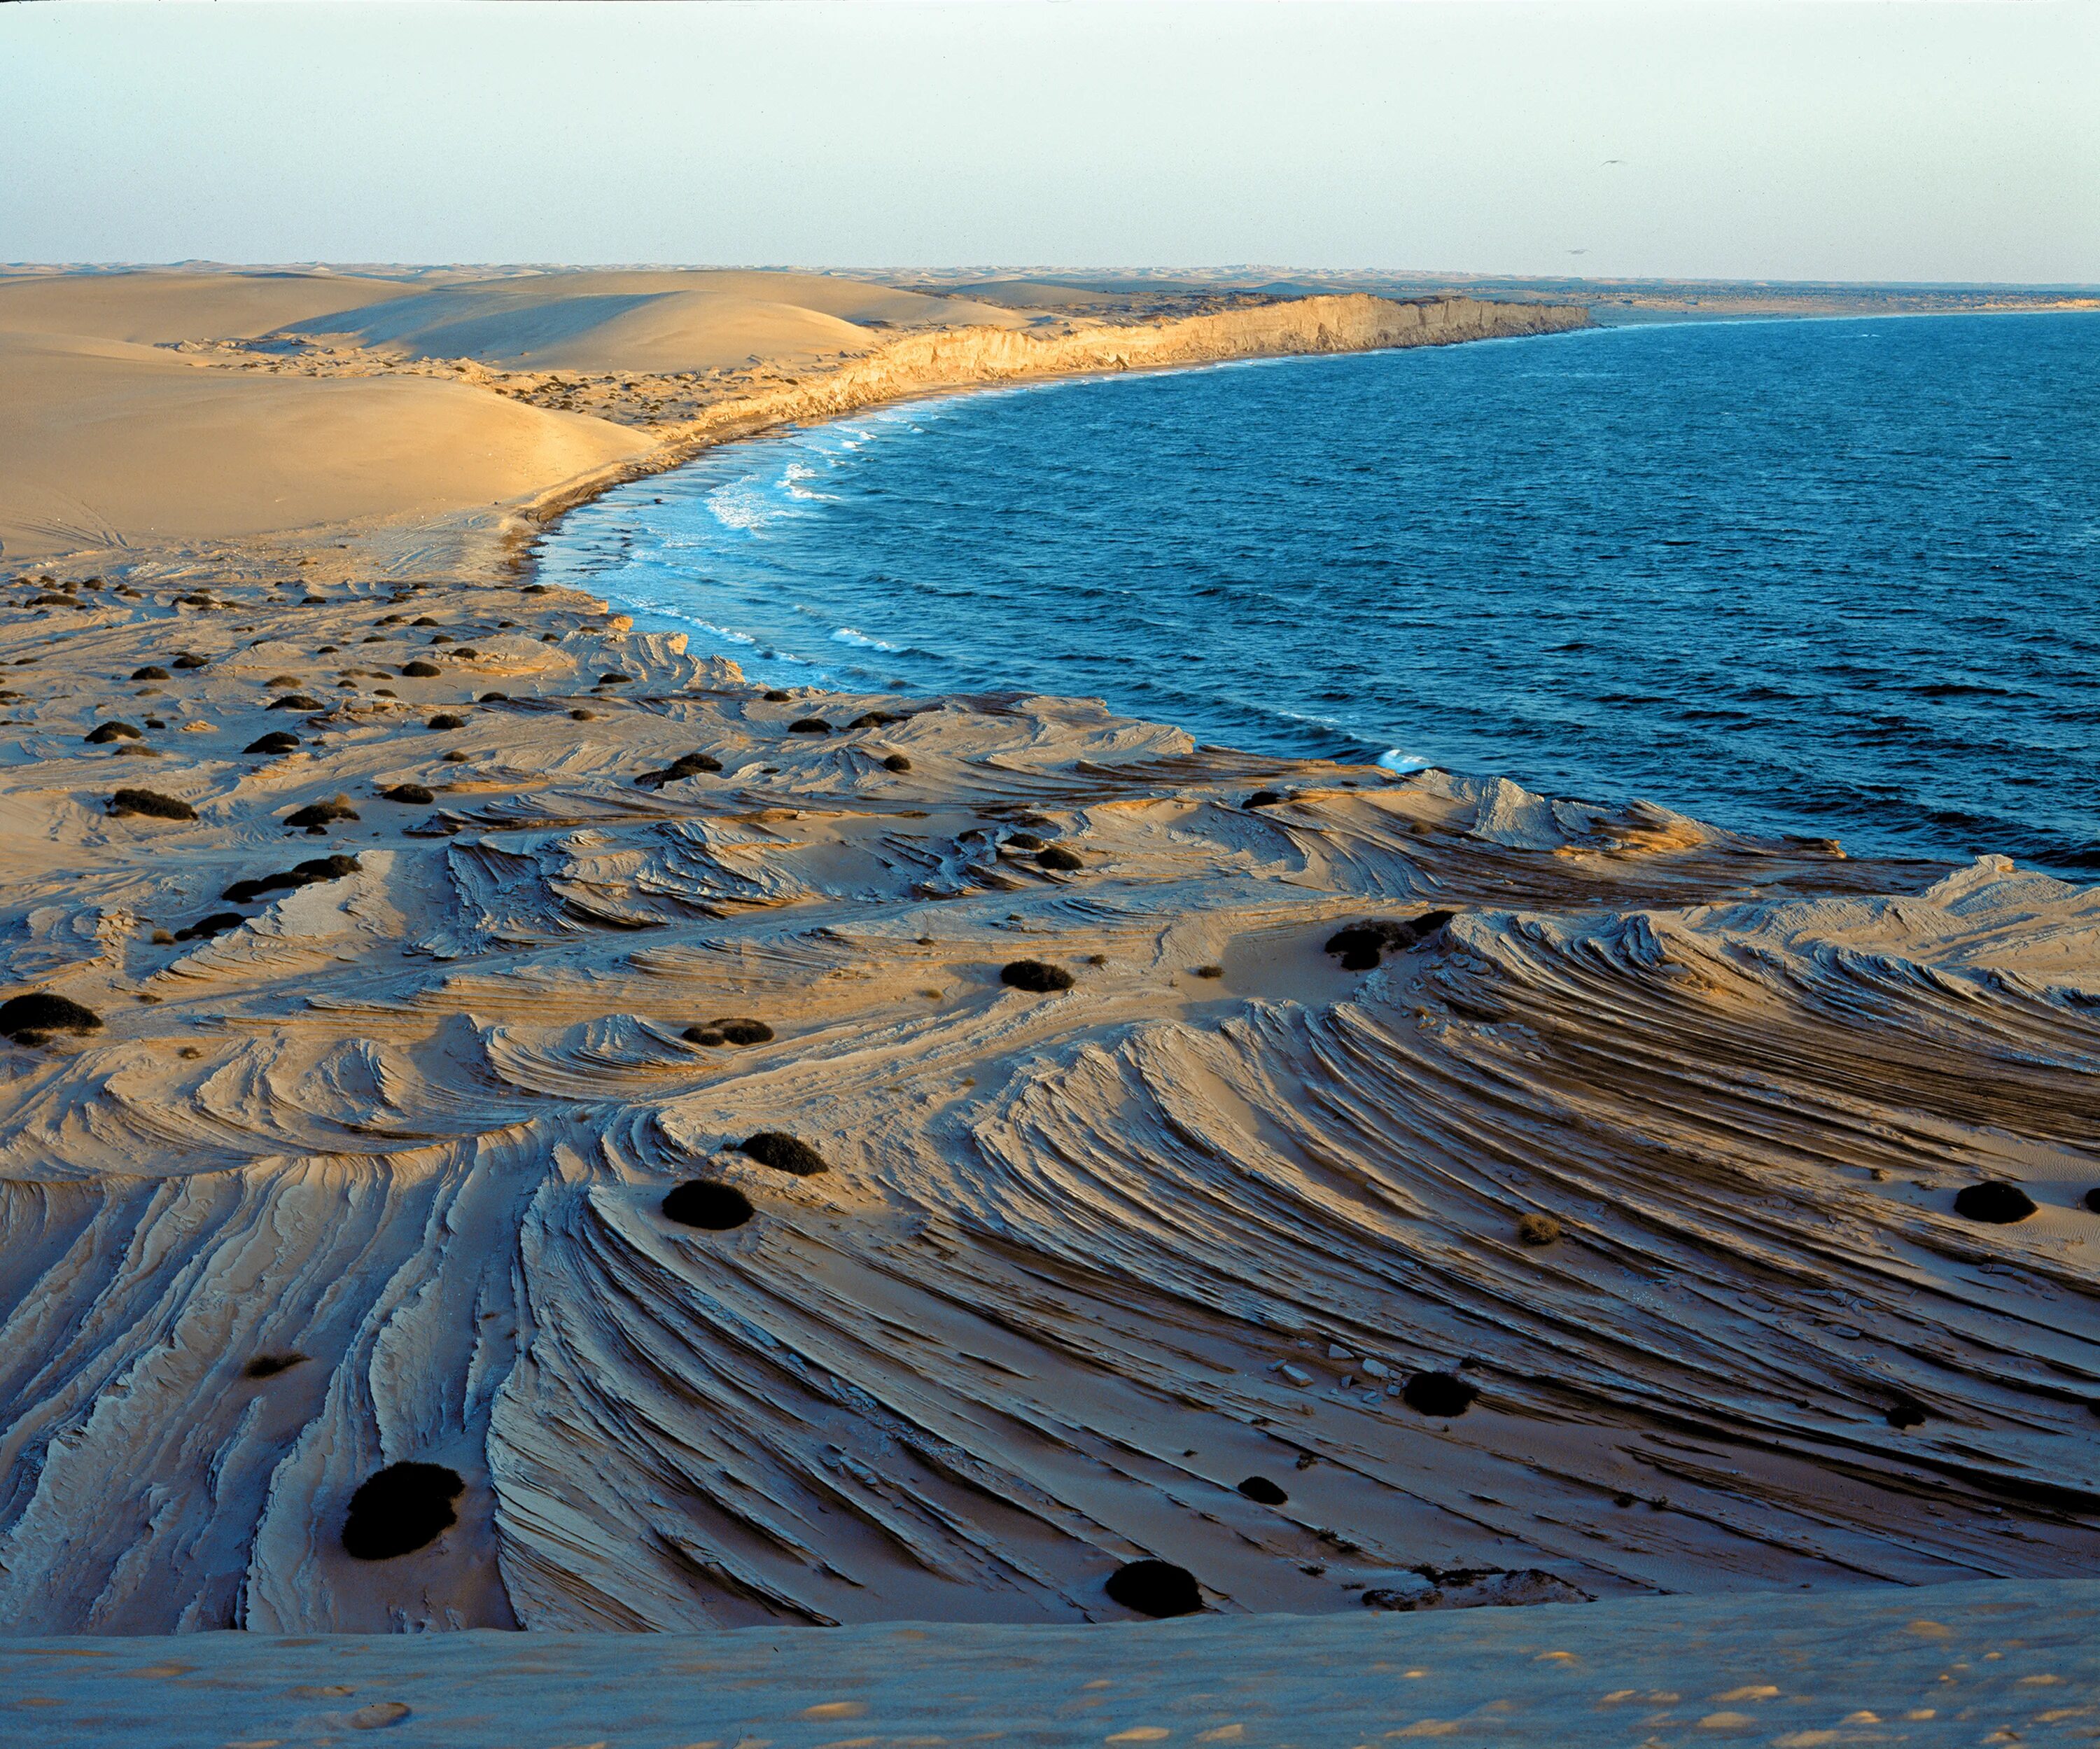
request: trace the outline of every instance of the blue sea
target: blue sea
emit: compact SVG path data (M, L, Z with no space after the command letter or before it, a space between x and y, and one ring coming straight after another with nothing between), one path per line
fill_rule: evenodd
M1963 859L1990 850L2071 876L2100 867L2100 316L2067 314L1691 324L1066 382L913 403L723 448L572 511L545 541L540 574L589 588L771 682L932 692L1020 689L1083 696L1243 749L1510 775L1537 791L1597 799L1641 797L1734 828L1840 837L1850 849Z

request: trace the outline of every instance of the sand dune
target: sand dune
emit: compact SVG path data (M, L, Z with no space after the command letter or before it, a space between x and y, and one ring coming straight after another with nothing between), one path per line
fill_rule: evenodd
M117 341L0 332L0 558L17 562L82 547L218 538L379 516L435 516L506 501L640 454L651 446L637 433L596 419L525 406L465 385L412 378L321 381L212 369L167 351Z
M263 274L143 270L96 274L38 275L0 280L0 333L70 334L153 344L190 340L254 337L315 317L409 296L416 288L398 281L361 276L284 272Z

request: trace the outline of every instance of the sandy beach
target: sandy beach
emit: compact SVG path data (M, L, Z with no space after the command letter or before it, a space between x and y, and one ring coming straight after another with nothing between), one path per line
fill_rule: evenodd
M1065 698L775 692L523 567L523 548L561 506L729 437L918 394L1052 374L1554 332L1583 320L1573 307L1208 293L1163 305L1017 284L941 295L814 274L31 274L0 289L0 658L9 1042L0 1057L0 1630L15 1636L1100 1623L1140 1616L1104 1588L1134 1560L1185 1568L1218 1617L1339 1615L2019 1580L2023 1609L2100 1557L2091 1076L2100 1038L2100 896L1987 857L1965 868L1850 858L1829 841L1754 839L1656 806L1555 801L1499 779L1264 758ZM439 1533L387 1559L345 1549L352 1495L399 1464L452 1473ZM666 1193L699 1180L717 1225L667 1216Z

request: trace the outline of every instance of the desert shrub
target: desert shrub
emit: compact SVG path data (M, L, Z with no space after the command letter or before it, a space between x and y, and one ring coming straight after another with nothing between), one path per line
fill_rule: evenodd
M1520 1217L1516 1224L1516 1234L1520 1243L1526 1246L1542 1247L1552 1244L1560 1238L1562 1230L1560 1221L1552 1216L1536 1213L1528 1213Z
M686 1040L712 1047L726 1044L744 1046L770 1041L776 1036L770 1025L755 1019L732 1017L687 1028L682 1035Z
M323 701L308 694L289 693L273 700L267 708L271 710L319 711L325 708Z
M1110 1577L1105 1587L1108 1596L1118 1604L1145 1615L1162 1619L1198 1613L1202 1608L1200 1590L1192 1574L1177 1565L1148 1557L1125 1564Z
M303 806L285 818L285 824L289 828L324 828L334 822L342 820L359 821L361 816L348 804L346 797L340 797Z
M774 688L766 690L762 696L766 702L783 702L789 701L792 696L788 690Z
M1928 1418L1925 1407L1914 1398L1904 1396L1897 1398L1886 1411L1885 1419L1887 1425L1899 1430L1905 1430L1924 1424Z
M338 854L301 862L293 869L235 882L221 894L224 899L236 903L249 903L270 891L296 889L345 877L360 870L361 865L355 855Z
M814 717L806 717L796 719L788 726L788 734L828 735L833 732L832 726L823 719Z
M123 788L114 792L107 804L109 813L120 816L135 814L181 822L197 819L196 810L186 802L144 788Z
M409 805L430 805L435 802L435 793L425 786L411 783L404 783L390 787L383 793L383 799L397 803Z
M465 718L455 713L440 713L430 718L426 724L428 730L438 731L448 731L465 727Z
M265 689L285 688L297 688L301 683L302 677L293 674L282 674L271 678L263 682Z
M210 939L238 928L246 920L238 913L228 912L212 914L183 929L175 932L174 939L178 942Z
M138 740L143 738L143 731L129 722L112 720L101 723L83 738L89 744L105 744L118 740Z
M191 670L201 669L209 665L209 658L192 652L184 652L177 656L170 665L175 669Z
M907 756L901 753L894 753L886 757L882 762L884 767L892 772L901 773L912 770L912 762Z
M457 1522L452 1502L465 1489L462 1477L448 1468L417 1461L389 1464L367 1479L353 1495L342 1534L342 1546L353 1558L368 1561L388 1559L424 1548Z
M1034 993L1050 993L1070 989L1074 983L1071 974L1061 967L1035 959L1025 959L1010 962L1001 969L1000 983L1008 987Z
M1212 980L1221 978L1223 975L1222 966L1214 964L1198 965L1192 969L1192 975L1200 979Z
M537 595L549 593L549 586L543 584L535 583L520 586L519 592L523 594L531 595Z
M1340 957L1343 969L1354 971L1375 969L1385 951L1401 951L1413 947L1450 921L1455 913L1447 910L1427 912L1412 920L1370 919L1347 927L1331 936L1325 944L1324 952Z
M453 763L464 763L468 762L470 755L465 752L456 750L451 750L441 756L443 762Z
M1008 833L1004 842L1006 846L1025 851L1039 850L1044 847L1045 841L1035 834L1026 831L1016 831Z
M427 642L432 647L452 645L457 641L449 634L439 634L431 637Z
M168 669L153 665L148 665L134 671L130 677L133 681L152 681L164 680L171 678Z
M2087 1211L2100 1214L2100 1187L2087 1190L2081 1199L2082 1205Z
M112 755L117 757L157 757L164 756L161 750L142 743L121 742L112 749Z
M708 753L696 752L682 755L664 769L640 774L633 781L641 787L660 788L667 783L681 780L702 773L719 773L723 768L721 761Z
M686 1226L710 1231L726 1231L741 1226L751 1219L756 1211L747 1196L734 1186L716 1181L695 1179L680 1183L665 1195L660 1208L668 1219Z
M1247 797L1242 806L1247 809L1258 809L1277 804L1287 799L1282 793L1265 788L1254 793Z
M579 707L571 709L569 713L571 719L581 722L594 720L598 713L586 708Z
M442 671L436 665L424 660L417 659L404 665L399 671L405 678L430 678L438 676Z
M622 672L612 671L602 673L598 683L602 686L630 683L633 677Z
M175 939L172 933L162 928L156 928L151 932L150 940L152 945L161 946L174 944Z
M423 615L409 622L417 627L435 627L442 623L433 616Z
M1478 1388L1452 1373L1440 1371L1418 1372L1407 1380L1402 1389L1402 1400L1410 1407L1426 1416L1447 1419L1463 1414L1478 1397Z
M492 691L480 695L477 702L485 704L506 702L510 701L510 694L498 691Z
M781 1132L766 1131L757 1133L738 1145L738 1151L761 1165L798 1176L813 1176L828 1171L827 1164L814 1148L794 1137Z
M1238 1484L1237 1491L1243 1496L1259 1504L1272 1506L1281 1506L1287 1504L1288 1495L1285 1490L1268 1478L1256 1475L1249 1477Z
M2021 1222L2036 1212L2037 1205L2018 1186L2002 1181L1988 1181L1958 1190L1954 1199L1954 1210L1964 1217L1987 1224L2009 1225Z
M48 1033L53 1031L85 1032L99 1029L103 1024L100 1017L86 1005L49 992L33 992L13 997L0 1006L0 1034L11 1037L30 1032Z
M301 744L298 737L285 731L269 731L244 748L245 753L274 756L284 754L296 750Z
M1079 871L1084 865L1079 855L1061 846L1049 845L1036 854L1035 859L1039 866L1048 871L1067 872Z
M305 1362L308 1357L293 1351L289 1353L259 1355L249 1361L243 1369L243 1376L253 1380L260 1380L275 1376Z
M846 727L850 730L887 726L905 719L900 714L878 709L871 709L853 719Z

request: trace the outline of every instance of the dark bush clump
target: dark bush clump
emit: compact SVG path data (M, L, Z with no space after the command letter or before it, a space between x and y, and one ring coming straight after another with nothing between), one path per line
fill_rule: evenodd
M301 744L298 736L285 731L270 731L249 744L244 750L245 753L275 756L288 753L297 749Z
M1039 850L1044 847L1044 841L1035 833L1025 831L1016 831L1008 833L1004 841L1005 846L1024 851Z
M633 677L625 674L618 672L607 672L601 674L598 685L612 685L629 683Z
M2100 1214L2100 1186L2085 1191L2082 1199L2082 1206L2089 1212Z
M813 717L796 718L788 726L788 732L791 734L829 735L833 732L832 726L823 719Z
M1010 962L1002 968L999 978L1005 986L1035 993L1049 993L1070 989L1074 983L1071 974L1061 967L1036 960L1025 959Z
M885 769L893 772L901 773L912 770L912 763L908 757L902 753L894 753L886 757L882 762Z
M505 702L510 701L510 695L502 691L492 691L479 696L478 703L487 704Z
M790 700L792 695L784 689L774 688L766 690L762 696L766 702L785 702Z
M45 992L33 992L11 998L0 1007L0 1034L11 1037L30 1032L46 1033L61 1031L78 1033L99 1030L103 1023L99 1016L83 1005L61 996Z
M667 1218L688 1226L713 1231L731 1230L748 1222L756 1211L747 1196L734 1186L712 1180L692 1180L677 1185L664 1197L660 1208Z
M426 660L417 659L404 665L399 671L405 678L430 678L439 676L442 671L438 665Z
M188 802L147 789L126 788L117 790L108 800L108 811L118 816L135 814L161 819L183 821L197 819L196 810Z
M1928 1418L1925 1407L1915 1399L1906 1396L1899 1398L1886 1411L1885 1419L1890 1427L1900 1430L1905 1430L1924 1424Z
M168 670L157 665L148 665L135 670L130 678L135 681L148 681L163 680L171 678Z
M586 708L579 707L571 709L569 713L571 718L579 722L594 720L597 716L596 713Z
M322 701L310 695L301 693L289 693L273 700L267 709L273 710L319 711L326 708Z
M1340 956L1343 969L1354 971L1375 969L1385 951L1403 951L1418 944L1451 921L1455 913L1446 910L1427 912L1412 920L1371 919L1345 928L1328 939L1323 951Z
M1278 1507L1287 1504L1288 1495L1285 1490L1269 1479L1258 1475L1249 1477L1238 1484L1237 1491L1245 1497L1259 1504Z
M308 1357L295 1353L260 1355L251 1360L243 1369L243 1376L253 1380L260 1380L274 1376L305 1362Z
M827 1172L827 1164L814 1147L785 1133L767 1131L756 1133L738 1145L738 1151L761 1165L798 1176L812 1176Z
M101 723L83 738L89 744L104 744L117 740L137 740L143 738L143 731L131 723L112 720Z
M1202 1608L1200 1591L1193 1575L1181 1566L1149 1557L1127 1563L1110 1577L1105 1586L1107 1595L1115 1602L1139 1613L1156 1618L1176 1617L1199 1612Z
M236 882L223 892L221 897L235 903L249 903L270 891L295 889L338 879L360 871L361 866L355 855L338 854L302 861L292 870Z
M464 1491L464 1480L451 1469L426 1463L405 1462L389 1465L367 1479L353 1495L342 1535L343 1548L354 1558L364 1561L383 1561L424 1548L457 1522L452 1502Z
M237 928L245 921L239 913L228 912L212 914L174 934L176 942L210 939Z
M1542 1247L1552 1244L1560 1238L1562 1230L1560 1221L1552 1216L1529 1212L1520 1217L1516 1224L1516 1234L1520 1243L1527 1246Z
M435 793L425 786L411 783L404 783L390 787L383 793L383 799L397 803L412 805L430 805L435 802Z
M1222 978L1223 969L1220 965L1210 964L1198 966L1192 969L1192 975L1200 979L1212 980Z
M898 714L875 709L864 713L846 725L850 731L868 727L887 726L905 719Z
M1958 1190L1954 1199L1955 1212L1966 1218L1992 1225L2009 1225L2021 1222L2036 1212L2037 1205L2017 1186L2001 1181L1990 1181Z
M341 820L358 821L361 817L345 800L339 798L304 806L285 818L285 824L290 828L324 828L332 823Z
M439 713L429 720L426 727L431 731L445 731L458 729L465 727L465 718L454 713Z
M1065 872L1076 872L1083 867L1081 858L1074 853L1060 846L1052 844L1037 853L1035 860L1045 870Z
M682 1036L689 1041L708 1046L727 1045L747 1046L770 1041L776 1036L767 1023L752 1018L731 1017L686 1029Z
M721 761L709 754L695 751L682 756L661 770L641 773L634 780L638 786L658 788L667 783L681 780L702 773L718 773L723 769Z
M432 627L439 625L441 622L433 616L427 615L423 615L409 622L416 627Z
M1454 1374L1443 1371L1428 1371L1414 1374L1403 1386L1402 1398L1410 1407L1426 1416L1449 1419L1463 1414L1478 1397L1478 1388Z
M192 670L203 668L209 665L209 658L190 652L183 652L173 660L171 665L175 669Z
M1250 810L1260 808L1280 803L1287 798L1281 793L1269 789L1263 789L1254 793L1246 797L1242 806Z

